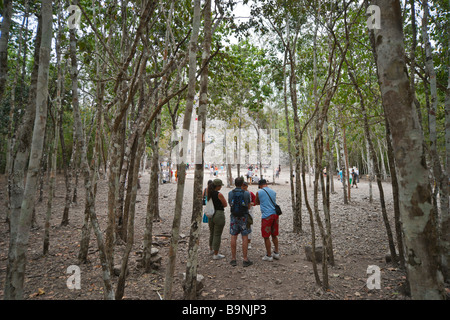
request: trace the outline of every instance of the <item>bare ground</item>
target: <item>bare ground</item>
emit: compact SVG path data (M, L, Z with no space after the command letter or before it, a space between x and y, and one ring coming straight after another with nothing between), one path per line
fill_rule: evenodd
M335 178L335 192L331 198L331 216L335 266L328 266L330 290L323 290L315 282L312 265L305 257L304 247L311 244L309 217L306 208L302 210L303 232L299 234L292 233L292 214L288 176L285 168L277 184L271 186L277 193L277 199L284 211L280 219L280 234L279 238L281 259L267 262L261 260L265 252L260 230L259 206L256 210L252 244L248 257L255 263L246 269L242 265L242 252L238 241L238 265L233 267L229 265L230 257L229 213L222 238L221 251L226 257L221 260L213 260L209 254L208 241L209 232L207 224L202 224L199 255L199 273L205 277L203 290L199 294L199 300L404 300L409 298L403 294L401 287L405 280L405 271L384 261L388 248L386 231L381 214L377 186L373 185L374 202L370 204L368 181L361 180L358 189L352 188L351 204L344 205L341 183ZM63 176L58 176L51 223L50 250L46 256L42 255L44 217L46 210L46 193L43 201L37 204L36 213L37 225L31 230L25 284L25 298L32 300L103 300L103 285L96 241L92 231L88 264L79 265L77 260L84 210L84 193L81 182L78 189L79 201L71 207L69 226L60 227L64 203L65 189ZM149 174L143 173L136 206L135 242L129 263L130 274L127 278L124 300L159 300L163 290L173 213L176 183L160 185L160 212L162 221L155 223L153 232L155 248L159 248L163 266L148 275L137 267L138 253L142 245L148 190ZM182 283L180 274L185 272L192 204L193 169L187 175L179 248L173 293L173 299L182 300ZM5 176L0 176L0 202L3 206L0 215L0 299L3 299L9 239L8 225L4 223L6 215ZM103 231L106 227L107 195L107 182L101 179L96 200L96 210ZM69 276L67 267L78 264L81 269L81 290L69 290L66 283ZM381 268L381 289L367 289L367 269L371 264ZM394 235L392 191L390 183L383 183L387 207ZM125 246L116 246L115 264L120 263ZM308 187L309 197L312 205L312 188ZM231 189L224 187L221 192L226 195ZM316 227L317 243L321 244L319 233ZM322 265L318 264L319 274L322 279ZM256 193L257 187L253 185L248 189ZM205 182L209 179L209 173L206 173ZM118 277L113 277L114 285Z

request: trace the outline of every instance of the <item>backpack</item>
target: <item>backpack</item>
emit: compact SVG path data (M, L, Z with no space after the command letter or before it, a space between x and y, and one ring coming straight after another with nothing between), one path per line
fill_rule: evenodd
M245 215L244 214L248 213L248 209L244 199L244 190L239 190L241 191L234 189L232 194L231 203L231 214L236 217L242 217Z

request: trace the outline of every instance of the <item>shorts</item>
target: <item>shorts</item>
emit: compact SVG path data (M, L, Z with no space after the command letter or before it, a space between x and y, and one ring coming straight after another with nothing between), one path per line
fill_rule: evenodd
M230 217L230 233L233 237L234 236L241 234L243 236L248 236L249 233L251 233L251 227L247 227L247 216L245 215L242 217L236 217L232 215Z
M279 232L279 218L277 214L272 214L267 218L263 218L261 224L261 229L262 237L264 238L268 238L271 236L278 236Z

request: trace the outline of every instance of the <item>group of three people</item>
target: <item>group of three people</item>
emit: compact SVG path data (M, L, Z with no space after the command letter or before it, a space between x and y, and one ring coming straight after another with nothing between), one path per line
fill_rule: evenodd
M225 208L230 204L230 209L231 259L230 263L233 267L237 265L236 256L238 235L242 236L243 267L251 266L253 263L248 257L248 253L249 245L252 233L253 207L259 204L261 209L261 230L265 245L266 250L266 254L263 258L264 261L272 261L280 257L278 248L279 220L275 210L276 196L276 192L268 187L266 179L260 180L258 185L259 189L256 195L248 191L248 185L242 177L235 179L235 188L228 193L228 202L220 191L224 183L219 178L209 182L205 194L207 201L213 201L215 212L213 217L209 219L210 236L209 241L210 249L214 259L217 260L226 257L219 253L221 242L222 233L225 226ZM274 246L274 251L272 254L271 245L271 238Z

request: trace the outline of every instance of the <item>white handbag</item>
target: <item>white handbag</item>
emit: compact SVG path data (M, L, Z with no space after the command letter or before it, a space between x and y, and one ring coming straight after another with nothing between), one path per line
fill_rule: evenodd
M204 213L208 218L212 218L215 212L214 204L213 203L212 199L210 199L206 204Z

